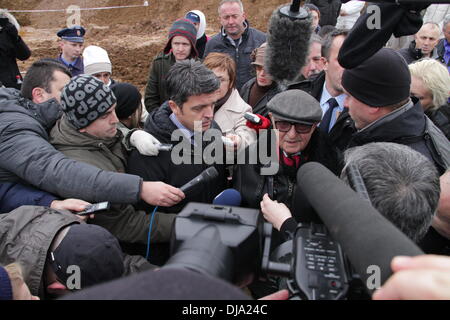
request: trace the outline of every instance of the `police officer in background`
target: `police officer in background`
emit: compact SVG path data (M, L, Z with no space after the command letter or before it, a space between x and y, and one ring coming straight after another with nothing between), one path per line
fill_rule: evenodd
M61 52L57 60L61 62L71 71L73 77L74 76L84 73L84 68L83 59L81 56L83 49L84 45L84 41L85 29L81 26L74 26L70 28L65 28L59 31L56 35L60 38L59 45Z

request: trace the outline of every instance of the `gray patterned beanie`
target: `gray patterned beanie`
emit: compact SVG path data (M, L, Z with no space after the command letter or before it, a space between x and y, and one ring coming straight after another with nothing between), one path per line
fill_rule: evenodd
M86 75L78 75L80 76L73 77L67 85L63 89L61 95L61 107L66 114L69 122L77 129L81 129L86 127L108 111L116 102L116 97L109 87L95 77Z

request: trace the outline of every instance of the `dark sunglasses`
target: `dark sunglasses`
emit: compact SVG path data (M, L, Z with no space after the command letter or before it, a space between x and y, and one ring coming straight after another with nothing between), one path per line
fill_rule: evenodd
M294 126L297 133L304 134L308 133L312 130L313 126L314 125L309 125L298 123L293 123L286 121L275 121L276 127L280 132L287 132L292 128L290 127Z

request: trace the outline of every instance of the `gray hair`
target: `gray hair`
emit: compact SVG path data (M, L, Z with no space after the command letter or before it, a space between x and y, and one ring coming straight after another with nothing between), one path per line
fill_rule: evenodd
M346 165L352 163L358 168L367 189L372 205L386 218L390 221L406 235L416 243L422 239L430 225L434 214L437 209L440 193L439 175L433 163L421 154L407 146L393 143L379 142L377 143L370 143L362 146L349 149L345 153L344 158ZM341 179L348 183L347 173L344 168L341 174Z
M318 35L314 33L311 36L310 40L310 44L314 43L318 43L322 45L323 39Z
M196 61L192 59L177 62L170 68L166 80L167 91L171 101L172 100L181 108L182 106L188 99L191 95L192 96L212 93L220 88L220 81L212 71L205 66L200 61Z
M224 3L238 3L240 7L242 12L244 12L244 9L243 4L241 0L222 0L219 4L218 9L218 13L220 16L220 9Z

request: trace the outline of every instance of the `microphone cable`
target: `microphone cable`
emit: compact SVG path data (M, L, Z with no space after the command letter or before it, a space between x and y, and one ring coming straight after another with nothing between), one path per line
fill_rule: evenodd
M152 213L150 218L150 222L148 234L147 247L146 253L146 257L145 257L148 262L149 259L150 247L151 237L151 233L152 225L154 218L155 213L158 207L159 206L155 206L155 207Z

